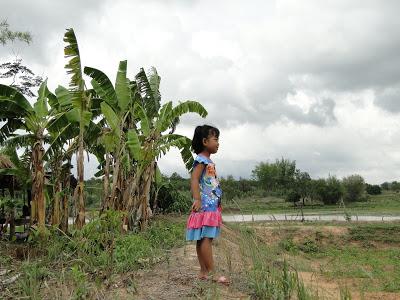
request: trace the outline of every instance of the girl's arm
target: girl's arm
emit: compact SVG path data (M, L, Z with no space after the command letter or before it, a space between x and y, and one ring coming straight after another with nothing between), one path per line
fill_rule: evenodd
M201 209L201 199L199 181L202 173L205 167L205 165L201 163L196 165L192 172L191 179L191 188L192 196L194 200L192 207L192 210L197 211Z

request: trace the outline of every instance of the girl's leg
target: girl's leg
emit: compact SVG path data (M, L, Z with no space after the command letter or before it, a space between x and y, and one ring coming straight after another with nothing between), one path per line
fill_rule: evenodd
M201 244L203 243L204 239L200 240L198 240L196 244L196 250L200 266L200 273L199 277L201 278L205 278L206 277L208 272L207 271L206 265L205 265L201 250Z
M200 246L200 250L203 261L207 272L212 272L214 268L214 264L212 252L212 238L203 238L201 243Z
M203 239L200 245L200 252L207 271L207 273L215 271L214 270L214 263L212 251L212 243L213 239L211 238L203 238ZM215 276L215 274L213 274L213 280L217 282L225 285L229 285L229 280L224 276Z

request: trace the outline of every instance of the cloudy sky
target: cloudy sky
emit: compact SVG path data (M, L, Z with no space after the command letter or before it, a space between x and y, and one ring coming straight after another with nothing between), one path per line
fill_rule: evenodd
M282 157L296 160L298 168L309 173L314 178L336 175L340 178L352 174L361 174L370 184L400 179L400 23L398 16L400 2L395 0L302 0L271 1L199 0L149 0L145 1L89 0L83 1L25 0L1 1L0 19L6 19L14 30L30 30L35 41L29 46L17 43L0 48L0 61L10 60L10 55L19 55L36 74L48 77L49 87L54 90L58 84L66 85L69 80L64 71L63 36L66 28L73 27L78 38L83 64L101 69L111 78L115 77L118 61L128 59L129 74L133 78L140 68L156 67L162 79L161 93L164 101L196 100L202 103L210 113L205 120L193 115L183 118L177 132L191 137L196 124L210 123L221 129L220 150L214 157L220 176L231 174L237 177L249 177L254 166L261 161L272 161ZM159 162L163 173L170 174L175 171L182 175L186 173L177 151L172 151ZM86 177L91 177L96 167L97 162L93 159L87 164Z

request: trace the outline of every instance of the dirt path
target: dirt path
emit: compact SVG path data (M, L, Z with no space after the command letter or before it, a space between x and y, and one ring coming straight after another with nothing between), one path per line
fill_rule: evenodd
M249 299L249 296L237 290L235 282L233 279L232 285L228 287L209 281L202 281L197 279L197 275L199 271L198 263L194 244L189 244L184 247L172 250L168 260L158 264L150 270L143 270L137 273L134 279L136 284L137 292L135 299L231 299ZM224 259L224 249L220 242L215 246L216 268L219 273L227 274L227 272L220 262Z

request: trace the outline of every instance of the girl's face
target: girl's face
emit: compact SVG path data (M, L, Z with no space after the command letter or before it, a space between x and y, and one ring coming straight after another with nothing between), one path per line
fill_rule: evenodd
M209 135L209 137L203 139L203 143L205 150L206 150L211 154L217 153L219 146L219 138L213 135Z

